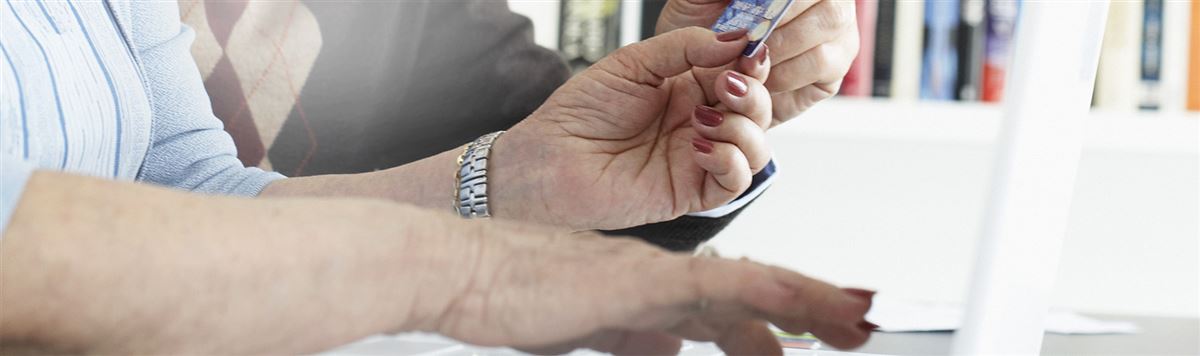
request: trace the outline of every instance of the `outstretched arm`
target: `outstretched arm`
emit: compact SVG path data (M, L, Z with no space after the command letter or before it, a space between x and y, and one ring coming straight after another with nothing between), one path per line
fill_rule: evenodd
M460 223L450 217L405 206L367 200L253 199L199 196L136 184L114 182L58 173L39 172L31 177L0 244L2 267L0 343L22 341L66 350L105 353L163 353L184 351L215 354L313 352L379 332L401 330L432 330L454 295L466 288L483 226Z
M21 342L63 352L130 354L246 354L315 352L379 332L430 331L475 344L560 352L578 347L635 354L677 352L680 338L715 341L729 353L763 354L780 353L779 345L765 327L764 318L793 333L810 331L836 347L853 347L865 341L870 327L862 319L870 304L869 292L843 289L784 270L748 262L675 255L632 240L556 234L543 229L500 221L471 223L443 214L373 200L255 199L199 196L140 185L43 172L31 176L0 243L0 346Z

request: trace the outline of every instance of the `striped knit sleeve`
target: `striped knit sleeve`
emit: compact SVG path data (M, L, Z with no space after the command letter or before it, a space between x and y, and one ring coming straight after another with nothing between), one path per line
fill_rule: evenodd
M252 167L245 167L237 157L237 151L231 136L224 131L222 123L214 116L198 70L190 54L189 48L195 35L191 29L181 24L176 1L138 3L132 10L132 41L145 73L153 110L152 142L138 177L142 181L203 193L251 196L256 195L271 182L285 176Z
M0 156L0 238L2 238L13 213L16 208L24 188L26 182L33 171L34 166L20 159L5 154Z

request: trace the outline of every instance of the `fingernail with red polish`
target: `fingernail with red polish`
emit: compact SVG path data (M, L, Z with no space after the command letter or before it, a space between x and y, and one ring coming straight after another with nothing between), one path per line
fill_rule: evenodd
M693 140L693 146L696 151L701 153L706 154L712 153L713 149L713 143L703 138L698 137Z
M769 56L769 47L765 43L761 43L761 48L758 53L756 58L758 65L764 65L766 61Z
M737 30L717 33L716 37L718 41L725 42L731 42L740 39L746 35L747 31L746 29L739 29Z
M864 320L857 325L858 328L865 331L873 331L879 329L879 325Z
M847 293L855 296L861 299L868 300L872 299L877 292L870 290L855 288L843 288L842 290Z
M723 114L716 110L707 106L700 105L696 107L694 114L698 121L705 126L712 127L719 126L723 121Z
M730 94L739 97L745 96L748 91L748 86L745 80L740 76L742 75L732 72L727 72L727 88Z

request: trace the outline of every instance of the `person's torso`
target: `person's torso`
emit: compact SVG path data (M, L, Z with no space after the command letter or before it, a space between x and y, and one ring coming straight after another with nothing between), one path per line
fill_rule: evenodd
M106 2L92 1L3 0L0 9L0 119L0 154L21 158L42 168L127 180L135 179L150 143L151 109L139 68L121 27L115 21Z

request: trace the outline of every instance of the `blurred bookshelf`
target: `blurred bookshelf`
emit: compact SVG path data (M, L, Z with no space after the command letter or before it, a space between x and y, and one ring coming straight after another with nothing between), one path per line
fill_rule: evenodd
M775 129L787 132L815 132L864 137L985 142L994 138L999 122L1005 75L1011 54L1014 27L1021 17L1021 0L825 0L855 2L861 47L837 97L822 103L796 121ZM1167 153L1196 153L1200 134L1200 19L1200 0L1115 0L1111 4L1087 132L1087 147ZM513 10L533 18L539 44L562 51L563 35L573 31L562 27L570 16L566 8L607 4L608 45L606 51L653 34L654 21L666 0L509 0ZM601 43L585 33L580 43Z

